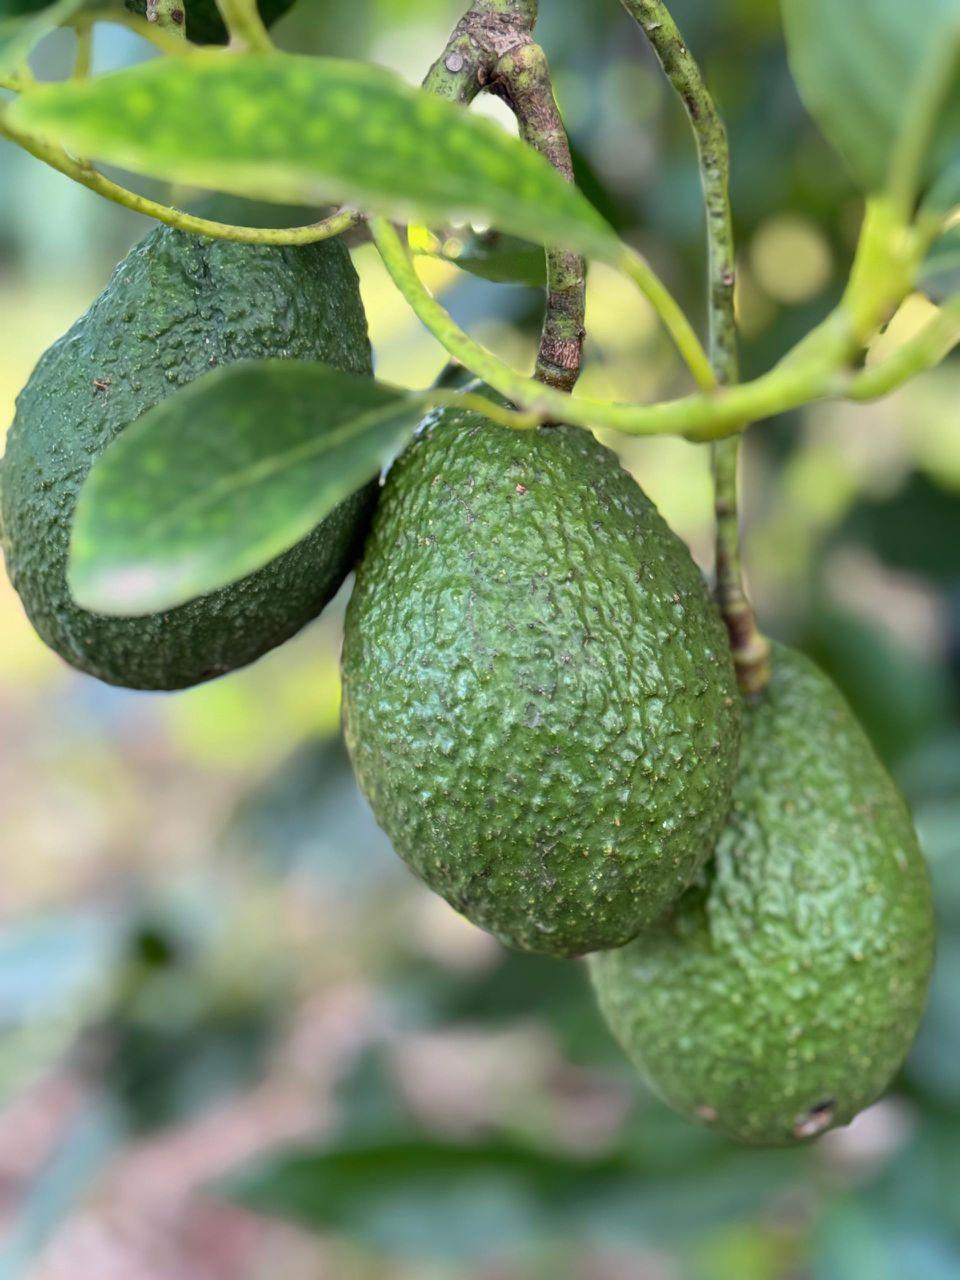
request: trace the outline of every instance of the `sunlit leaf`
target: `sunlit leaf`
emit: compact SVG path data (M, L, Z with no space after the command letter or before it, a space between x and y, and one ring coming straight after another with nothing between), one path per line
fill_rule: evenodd
M960 0L858 0L855 4L835 0L781 0L791 67L803 100L830 142L845 158L857 181L865 190L879 190L887 178L891 154L902 127L945 44L960 42ZM934 152L955 141L960 96L955 92Z
M306 536L334 507L372 478L419 421L423 406L414 396L317 363L277 360L233 364L212 372L170 396L124 431L92 469L78 501L72 540L69 586L80 605L101 613L130 615L170 608L252 573Z
M278 54L231 56L200 52L188 58L162 59L89 81L40 87L10 107L12 123L75 152L157 178L194 184L254 197L314 204L336 199L367 211L407 220L441 224L473 219L542 244L553 244L616 261L623 251L615 234L577 189L564 181L540 154L490 121L407 84L389 71L363 63Z

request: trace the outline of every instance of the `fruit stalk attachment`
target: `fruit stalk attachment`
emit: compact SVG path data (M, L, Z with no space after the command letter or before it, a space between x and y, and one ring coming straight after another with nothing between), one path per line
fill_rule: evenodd
M661 0L621 0L625 8L639 24L685 108L695 139L705 206L708 248L710 359L716 386L733 386L740 380L735 305L736 261L729 187L730 162L726 130L696 61L690 53L673 18ZM712 443L716 524L716 594L728 632L740 689L746 697L761 693L770 676L770 645L760 632L744 586L741 561L738 492L740 437L735 436Z

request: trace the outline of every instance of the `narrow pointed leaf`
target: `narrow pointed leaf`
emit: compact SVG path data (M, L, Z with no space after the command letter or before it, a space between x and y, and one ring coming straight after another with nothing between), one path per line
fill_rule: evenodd
M458 105L409 86L392 73L364 63L272 53L227 56L217 53L198 53L187 58L159 60L96 79L41 87L11 106L12 123L81 154L157 178L203 186L251 197L314 204L335 200L386 216L435 224L474 219L541 244L553 244L616 261L623 252L614 232L577 189L564 181L534 149Z
M317 363L276 360L226 365L173 394L125 430L94 466L80 494L73 529L69 578L72 593L81 606L105 614L136 615L171 608L252 573L306 536L336 505L371 479L413 429L423 412L416 396Z

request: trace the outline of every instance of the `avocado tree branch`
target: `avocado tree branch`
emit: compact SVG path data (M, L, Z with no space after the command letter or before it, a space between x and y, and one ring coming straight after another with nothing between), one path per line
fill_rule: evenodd
M146 0L146 19L149 24L153 24L160 30L179 39L185 39L185 17L184 0Z
M546 55L540 46L530 39L499 59L496 66L492 91L504 97L517 117L521 137L543 155L569 183L575 181L567 133L554 96ZM576 253L551 249L547 253L547 298L544 325L537 360L536 375L539 380L565 391L572 391L579 376L582 358L586 301L586 261Z
M426 77L423 88L466 105L483 89L503 97L517 118L521 136L551 163L568 181L573 181L572 161L565 129L555 100L546 57L532 37L539 7L534 0L476 0L454 29L447 46ZM551 386L570 391L576 383L580 369L585 308L585 262L575 254L551 250L547 254L547 298L545 319L537 364L537 377Z
M621 0L628 11L640 25L687 112L696 143L706 211L708 250L710 358L717 385L730 386L740 382L735 305L736 261L729 188L730 163L726 130L695 60L690 53L673 18L661 0ZM739 437L735 436L712 445L716 523L716 587L718 602L730 637L732 653L741 690L747 696L755 696L766 686L770 671L770 646L759 630L743 583L738 503Z

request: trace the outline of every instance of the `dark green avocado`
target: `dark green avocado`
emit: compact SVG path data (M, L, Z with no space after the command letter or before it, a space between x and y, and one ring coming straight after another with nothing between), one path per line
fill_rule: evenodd
M320 360L347 371L370 373L371 355L357 278L346 248L338 239L298 248L258 247L202 238L161 227L130 252L95 303L41 359L19 398L0 473L0 508L7 568L33 625L46 643L72 665L109 683L140 689L179 689L245 666L295 633L322 610L353 566L377 494L374 484L341 503L312 534L263 569L237 583L168 612L137 618L106 618L81 609L71 600L66 581L69 534L78 491L95 460L126 426L179 387L225 362L268 357Z
M191 42L204 45L221 45L227 43L228 34L215 0L184 0L183 7L186 18L186 35ZM296 0L258 0L258 9L262 20L268 28L288 12ZM125 7L131 12L145 16L148 0L124 0Z
M449 410L433 415L388 475L348 612L343 656L345 733L359 782L399 854L429 885L469 919L518 949L567 957L623 943L670 905L696 874L726 817L737 761L740 708L725 632L690 554L612 453L585 431L563 426L524 432L499 427L476 413Z
M838 690L806 657L775 645L772 683L757 704L745 709L741 771L729 820L718 842L715 860L667 918L619 951L590 957L591 974L602 1012L649 1085L675 1109L745 1143L787 1146L848 1122L885 1089L913 1041L924 1006L933 957L934 926L928 877L907 808Z

